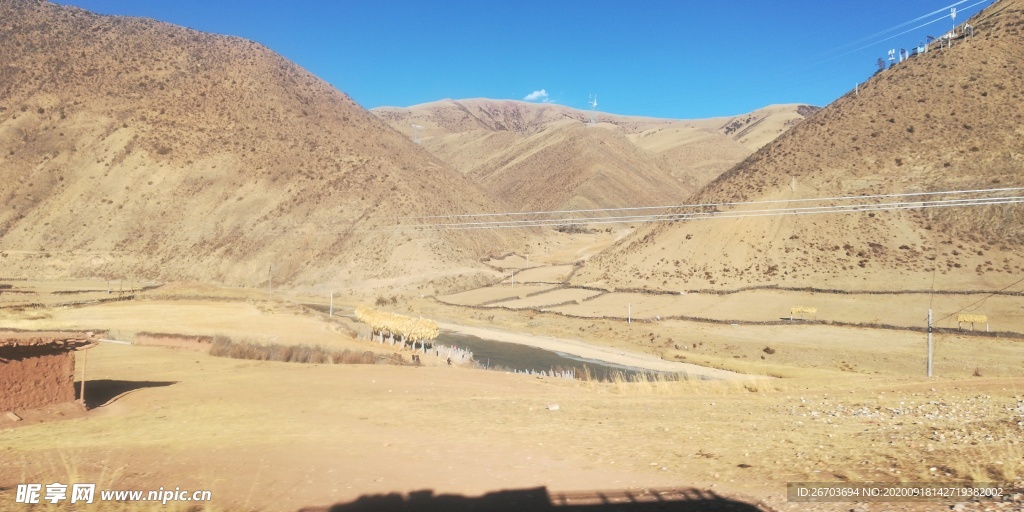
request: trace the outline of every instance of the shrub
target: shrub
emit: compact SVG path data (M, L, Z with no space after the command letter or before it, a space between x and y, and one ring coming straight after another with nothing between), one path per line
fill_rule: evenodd
M320 364L390 364L401 365L405 364L404 358L397 354L379 355L371 351L358 352L349 350L330 351L320 346L298 345L291 346L276 344L259 344L246 341L236 342L226 336L218 335L213 338L209 354L215 356L239 359Z

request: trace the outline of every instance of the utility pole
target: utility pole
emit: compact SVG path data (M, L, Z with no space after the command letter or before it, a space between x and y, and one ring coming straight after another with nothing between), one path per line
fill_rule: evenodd
M933 333L932 320L932 309L930 308L928 312L928 323L927 330L928 336L927 359L927 376L930 378L933 374L933 338L932 331Z
M514 269L512 269L511 272L511 286L514 290Z
M627 303L627 324L631 324L631 303Z
M333 298L334 292L332 291L330 295L330 306L329 317L333 319Z
M268 292L269 300L272 301L272 263L269 267L268 276Z

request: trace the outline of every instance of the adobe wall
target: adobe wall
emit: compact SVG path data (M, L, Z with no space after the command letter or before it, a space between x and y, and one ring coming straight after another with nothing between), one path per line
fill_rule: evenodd
M32 409L58 403L75 401L74 374L74 352L62 351L58 353L27 354L9 355L0 360L0 412L5 411Z

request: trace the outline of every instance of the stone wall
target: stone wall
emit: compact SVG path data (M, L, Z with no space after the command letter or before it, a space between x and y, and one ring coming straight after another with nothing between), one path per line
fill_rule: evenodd
M74 352L65 350L42 350L31 353L23 351L13 354L0 354L0 408L0 412L27 409L32 409L54 404L75 401L74 376Z

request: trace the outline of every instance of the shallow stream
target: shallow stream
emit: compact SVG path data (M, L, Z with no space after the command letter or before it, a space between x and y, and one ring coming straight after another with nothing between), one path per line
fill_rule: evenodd
M548 371L553 369L562 370L575 369L577 376L587 370L592 380L609 380L617 374L627 377L642 373L653 374L661 373L634 367L626 366L608 362L584 358L570 354L546 350L519 344L495 341L458 333L443 331L435 342L442 345L453 346L471 351L475 360L483 367L491 369L505 369L511 371Z

